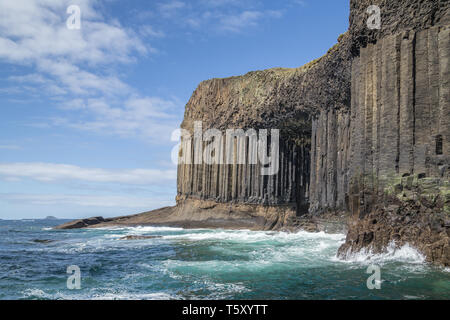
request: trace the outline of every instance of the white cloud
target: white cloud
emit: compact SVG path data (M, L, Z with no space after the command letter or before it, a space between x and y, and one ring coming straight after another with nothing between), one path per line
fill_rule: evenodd
M261 12L255 11L245 11L237 15L231 15L222 17L220 21L222 29L227 31L238 32L245 28L252 27L256 26L258 21L263 15Z
M279 18L283 15L283 11L279 10L265 10L261 8L261 4L255 1L249 0L199 0L193 4L187 5L183 2L173 0L159 5L159 9L161 16L172 21L181 23L184 26L190 27L197 30L218 31L222 33L237 33L246 31L246 29L257 27L263 19L274 18Z
M90 195L76 195L40 194L20 194L0 193L0 200L15 203L30 205L54 206L61 205L67 206L68 205L75 206L90 207L121 208L125 208L147 210L151 208L174 205L173 200L171 200L160 198L141 198L129 196L112 196Z
M307 6L307 2L303 0L293 0L293 3L304 7Z
M41 59L37 65L38 70L57 78L59 83L73 94L80 95L94 96L100 94L111 96L119 94L126 94L130 89L127 85L115 76L98 75L91 72L86 71L75 65L66 61L56 61L48 59Z
M246 1L238 0L200 0L200 2L204 5L208 7L212 7L231 6L235 6L244 5L242 4Z
M41 59L64 58L68 61L96 64L115 62L130 62L133 52L146 53L146 46L131 31L124 28L116 21L108 22L95 10L96 0L75 1L63 0L14 0L14 1L0 1L0 57L10 61L22 63L29 62L36 62ZM77 2L81 8L82 29L78 30L69 30L66 26L67 13L66 9L69 5Z
M46 94L60 101L65 101L62 106L67 114L47 119L45 125L54 125L65 126L77 129L123 135L141 135L145 138L151 137L155 140L161 140L161 131L170 131L177 127L179 120L172 117L168 111L173 111L174 102L154 97L143 96L116 75L115 69L118 64L132 63L138 55L146 55L156 50L139 38L138 33L124 27L116 20L108 20L100 14L98 8L102 3L97 0L16 0L12 1L0 1L0 60L33 68L33 72L26 74L9 76L8 80L17 86L3 89L8 94L21 94L21 97ZM67 7L75 3L81 7L81 30L70 30L66 27ZM146 37L165 37L164 33L146 25L138 30L140 35ZM160 8L167 12L175 10L184 6L181 2L175 1ZM70 114L70 110L84 110L83 119L76 113ZM43 123L33 124L42 127Z
M47 92L53 96L57 96L66 95L68 91L55 81L49 78L47 78L37 73L28 74L19 76L12 76L8 77L8 81L15 82L16 88L15 94L22 94L22 95L26 92L28 96L32 93L37 97L37 93L42 92Z
M145 37L162 38L163 38L166 36L164 32L160 30L155 30L155 28L153 26L149 25L145 25L141 27L140 28L140 34Z
M255 27L259 25L260 21L267 18L279 18L283 15L282 11L271 10L261 11L251 11L247 10L237 14L222 15L219 20L219 28L224 31L227 31L236 33L244 31L249 28Z
M41 163L0 163L0 176L9 179L20 179L27 178L42 182L80 181L89 182L136 185L149 185L173 182L176 180L176 170L137 169L125 169L110 170L95 168L84 168L77 166L65 164Z
M183 2L175 0L172 0L172 1L159 4L159 10L162 15L167 18L169 18L173 16L177 11L186 7L186 4Z
M0 1L0 59L10 63L36 67L38 74L32 74L21 76L13 76L10 80L16 81L43 84L55 81L59 82L48 89L50 93L64 94L65 90L75 94L113 94L122 93L130 89L120 79L113 75L106 75L92 71L94 67L114 63L127 63L133 61L135 53L146 54L151 50L131 31L123 27L116 21L107 22L94 8L99 2L95 0L72 1L66 0L14 0L14 1ZM80 30L69 30L66 26L67 15L66 10L69 4L78 4L81 8L82 26Z
M0 145L0 151L1 149L8 150L20 150L21 148L20 146L14 145Z
M76 99L68 101L62 104L61 108L65 110L72 110L78 112L78 118L70 120L66 118L54 118L52 122L53 125L70 127L85 131L89 131L119 135L125 137L138 137L151 140L151 142L166 143L170 141L171 134L179 125L179 119L175 115L178 102L173 100L166 100L156 97L140 97L136 96L130 98L125 101L120 101L120 106L114 106L111 102L104 99Z
M8 80L13 81L20 83L32 83L43 84L47 84L49 80L43 77L43 76L36 73L32 74L31 74L20 76L12 76L8 77Z

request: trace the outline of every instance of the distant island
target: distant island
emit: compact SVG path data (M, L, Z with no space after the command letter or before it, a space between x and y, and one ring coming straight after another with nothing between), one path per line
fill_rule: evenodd
M45 220L58 220L58 218L53 216L48 216L43 219Z

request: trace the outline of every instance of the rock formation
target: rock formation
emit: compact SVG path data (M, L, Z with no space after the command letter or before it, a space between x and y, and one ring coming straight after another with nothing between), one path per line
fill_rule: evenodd
M282 225L291 223L294 216L312 215L319 216L328 211L346 211L353 220L349 227L362 222L381 205L391 203L402 196L392 191L402 185L402 179L414 180L419 188L407 192L421 197L428 191L427 198L439 198L442 205L431 208L433 216L441 212L449 213L448 181L449 177L450 117L449 74L450 34L448 1L351 1L350 27L348 32L339 38L339 42L323 57L297 69L276 69L254 72L238 77L211 80L201 83L188 103L182 128L192 132L196 121L203 121L204 129L213 128L218 130L280 128L280 171L274 176L260 176L258 165L240 164L235 161L232 165L180 164L178 172L178 207L189 207L192 200L234 205L253 204L264 207L282 208ZM378 5L381 10L381 29L369 29L366 23L369 16L367 10L370 5ZM235 159L248 157L250 140L236 141L232 137L236 150ZM438 238L448 250L449 246L445 218L439 222L445 232ZM375 232L370 242L366 241L367 246L382 250ZM352 251L352 229L350 229L345 251ZM184 152L184 156L194 157L195 147L189 143L190 152ZM226 148L222 146L219 157L224 155ZM427 191L419 187L430 184ZM428 236L425 241L436 241Z
M412 242L431 260L449 266L449 226L450 204L449 186L450 144L450 88L449 84L450 26L449 0L416 0L396 1L374 0L350 0L350 28L324 56L302 67L293 69L274 69L252 72L242 76L204 81L196 89L186 107L179 158L177 207L147 214L103 222L119 224L141 222L195 226L242 227L265 229L314 225L334 212L345 213L349 219L347 243L339 250L342 257L364 248L380 252L392 241L402 244ZM274 150L280 153L275 174L261 174L268 164L253 161L254 147L260 149L258 133L266 129L271 133L264 153ZM375 4L380 8L381 29L368 28L368 7ZM207 129L214 129L213 135L204 137ZM229 129L242 129L234 134L226 134ZM271 129L279 129L279 137L274 133Z

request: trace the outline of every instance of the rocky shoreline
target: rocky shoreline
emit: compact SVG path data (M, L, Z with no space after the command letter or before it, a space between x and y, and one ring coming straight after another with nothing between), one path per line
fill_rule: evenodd
M408 243L424 254L429 262L449 266L450 161L450 10L448 1L417 0L394 1L374 0L350 0L349 28L324 56L298 68L287 69L275 68L223 79L213 79L201 82L186 105L179 156L176 206L132 216L111 219L95 218L75 221L59 228L91 228L117 226L157 225L189 228L215 228L292 231L303 230L347 233L347 241L338 252L341 257L363 250L381 253L394 242L398 247ZM268 165L254 160L255 148L258 153L277 150L279 158L273 175L261 174ZM382 22L380 28L368 28L368 6L379 6ZM206 145L209 153L206 158L215 158L212 162L202 161ZM215 132L214 138L204 138L203 131ZM265 131L271 133L263 142L260 133ZM233 130L234 135L228 135L228 130Z
M294 232L301 230L312 232L317 232L321 231L333 233L345 233L347 216L343 213L330 212L326 215L316 216L308 215L301 217L295 217L289 209L283 206L266 208L261 206L236 204L238 205L221 204L209 202L207 206L203 201L186 200L185 204L172 207L167 207L156 210L135 215L112 218L95 217L84 219L75 220L56 227L54 229L106 228L113 227L159 226L170 227L179 227L187 229L215 229L220 228L225 229L261 231L281 231ZM284 219L280 219L280 212L285 214Z
M214 212L200 220L180 219L176 218L177 207L167 207L152 212L148 212L126 217L110 218L96 217L76 220L54 227L55 230L86 229L120 227L155 226L170 227L178 227L186 229L221 229L263 231L276 231L295 232L300 231L315 232L338 233L346 233L347 229L347 216L342 214L330 213L328 218L313 216L305 216L301 218L294 218L288 221L283 225L270 227L270 223L260 217L256 217L251 215L236 217L230 216L229 218L223 217L218 217Z
M309 215L299 218L289 219L284 225L280 225L270 228L268 223L264 219L250 215L237 217L233 213L228 217L218 217L216 212L206 209L208 213L201 219L190 219L178 220L177 207L168 207L153 211L130 216L106 219L97 217L72 221L56 227L56 229L101 228L122 227L153 226L176 227L187 229L227 229L238 230L295 232L302 231L312 232L339 233L346 234L346 241L339 249L337 254L341 259L346 259L359 252L384 253L393 244L399 248L407 244L413 247L426 257L426 261L446 267L450 266L450 220L447 214L441 212L435 213L431 211L436 209L436 205L425 201L420 203L414 202L403 202L393 198L387 208L383 205L377 206L375 210L362 219L349 217L346 212L328 212L318 216ZM143 240L154 238L142 236L138 237L130 236L120 240ZM424 202L428 204L427 210L423 208Z
M369 211L356 211L349 219L349 231L347 235L345 244L339 249L338 256L345 259L355 253L365 250L374 253L384 253L391 244L399 247L408 244L412 246L425 256L427 261L446 267L450 266L450 216L449 212L450 198L448 192L441 192L447 188L432 185L436 190L430 190L430 184L411 177L406 177L383 195Z

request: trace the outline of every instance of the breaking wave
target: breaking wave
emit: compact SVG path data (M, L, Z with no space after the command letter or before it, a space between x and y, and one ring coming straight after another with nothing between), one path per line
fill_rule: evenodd
M424 255L420 253L417 249L413 247L408 243L400 247L397 246L394 241L391 241L386 249L386 252L382 253L373 253L371 249L362 249L361 251L353 253L347 253L343 259L336 257L336 260L349 263L370 264L382 264L390 262L401 262L411 264L423 264L426 260Z
M399 248L392 242L384 254L375 254L367 250L348 256L348 260L337 259L336 253L345 240L345 234L312 233L303 231L294 233L265 231L193 229L148 226L74 230L53 230L49 221L38 221L22 226L23 222L0 222L0 246L2 250L2 263L0 267L0 299L98 299L102 300L215 299L328 299L332 297L337 299L358 298L373 298L373 292L367 289L367 265L374 264L382 266L382 288L377 297L389 299L439 298L448 297L449 269L429 267L420 253L409 244ZM81 272L81 290L68 290L66 286L67 277L66 268L71 265L79 265ZM35 243L33 239L49 239L50 243ZM127 236L139 236L127 241Z
M345 239L345 235L339 234L327 234L323 232L317 233L312 233L301 231L296 233L278 232L267 232L243 230L235 231L227 231L223 230L219 231L209 230L202 230L195 232L191 232L175 235L170 235L162 237L165 239L188 240L196 241L215 240L240 241L247 242L275 241L286 242L300 240L314 240L321 239L333 241L340 241Z
M114 291L116 290L109 290L109 292L95 293L96 292L82 293L75 293L71 294L60 292L51 293L47 293L40 289L27 289L22 292L22 299L39 300L84 300L88 299L93 300L179 300L183 298L176 295L167 294L163 292L151 293L137 293L129 292L122 290Z

